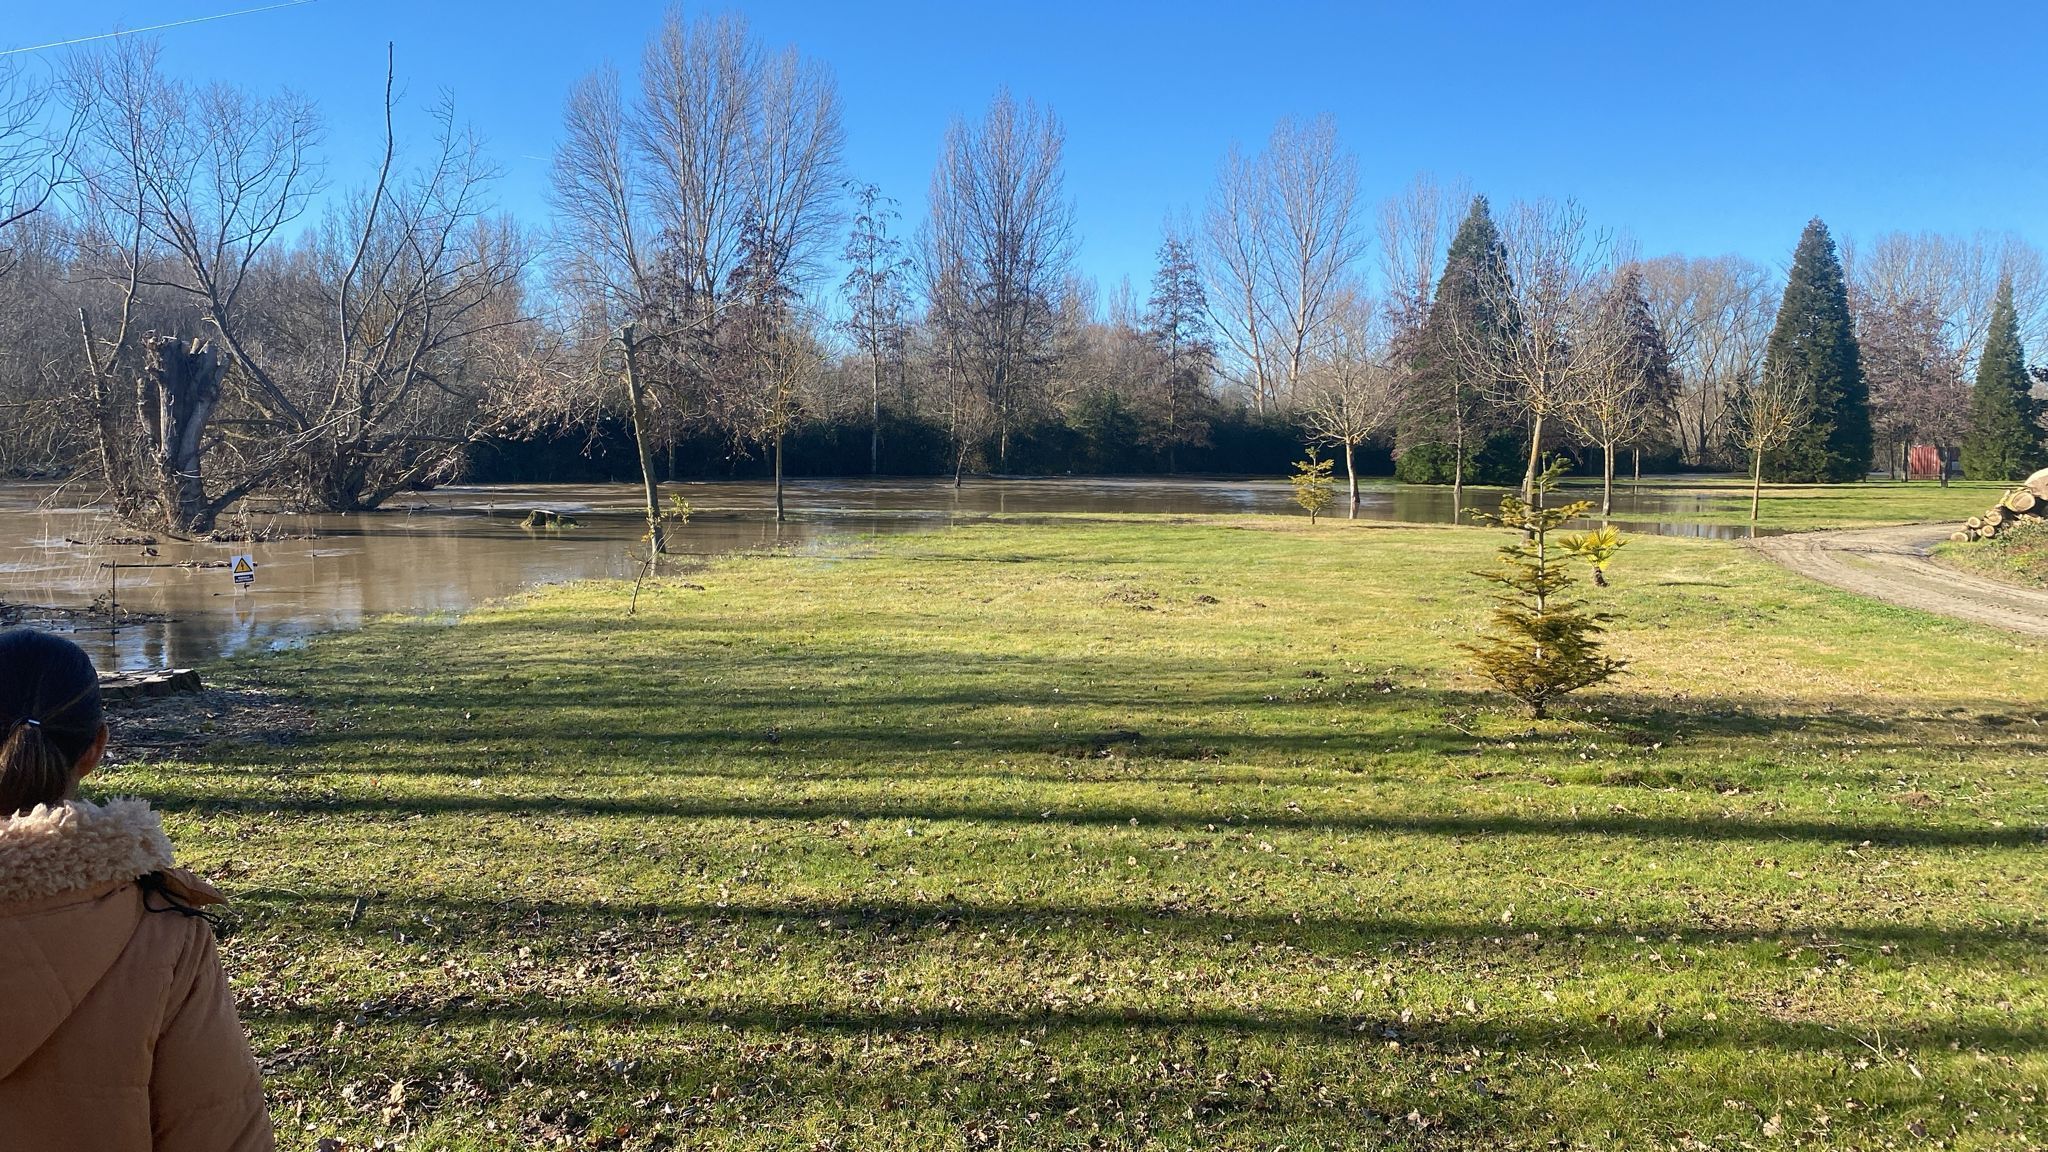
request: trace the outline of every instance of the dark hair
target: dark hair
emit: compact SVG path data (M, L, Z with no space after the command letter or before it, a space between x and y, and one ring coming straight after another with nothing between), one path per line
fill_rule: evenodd
M60 803L70 791L75 767L93 745L103 724L103 709L97 673L87 653L67 639L26 628L0 632L0 819L28 811L39 805Z

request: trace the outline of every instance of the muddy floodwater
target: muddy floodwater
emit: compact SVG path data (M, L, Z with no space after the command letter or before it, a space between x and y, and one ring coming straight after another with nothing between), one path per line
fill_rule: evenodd
M250 511L242 523L266 538L249 544L184 543L163 539L150 546L100 509L83 506L91 494L50 485L0 484L0 609L8 618L68 631L107 669L197 666L247 649L296 645L309 636L393 614L449 618L483 601L544 584L637 574L644 526L637 486L461 486L402 496L374 514L334 515ZM772 547L804 549L827 537L929 531L1001 515L1071 513L1213 514L1295 511L1285 481L1060 478L972 480L959 490L937 479L798 481L787 486L788 522L772 522L772 491L765 483L670 483L662 488L691 500L696 517L670 539L673 551L701 556ZM1730 537L1748 530L1697 524L1702 510L1727 496L1618 491L1614 518L1625 530ZM1452 519L1448 490L1377 485L1364 494L1363 518L1430 523ZM581 526L565 531L528 531L520 523L535 508L574 516ZM253 584L237 586L227 564L244 553L258 565ZM1474 491L1467 500L1490 508L1497 496Z

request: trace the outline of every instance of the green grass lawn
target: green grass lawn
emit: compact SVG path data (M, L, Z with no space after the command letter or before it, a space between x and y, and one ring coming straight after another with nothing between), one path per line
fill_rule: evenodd
M1786 485L1764 484L1759 505L1759 528L1800 531L1833 528L1869 527L1922 522L1961 522L1994 504L2012 486L1991 482L1953 481L1945 488L1933 481L1869 481L1850 484ZM1644 494L1696 500L1696 504L1683 515L1686 522L1740 526L1749 524L1751 487L1746 477L1659 477L1636 483L1623 478L1616 481L1617 497L1635 488ZM1599 501L1599 481L1575 478L1567 482L1567 497Z
M2031 587L2048 587L2048 525L2024 524L2009 530L2005 534L1990 540L1967 542L1946 542L1936 546L1935 554L1938 561L1957 568Z
M552 589L447 626L392 623L213 671L216 681L292 687L317 708L317 730L277 750L225 744L195 760L109 770L91 788L156 800L183 854L232 892L240 918L224 954L270 1080L283 1146L653 1149L2029 1148L2048 1140L2047 650L2038 643L1870 603L1799 580L1737 545L1637 538L1615 566L1613 645L1633 670L1562 718L1537 725L1494 703L1458 649L1485 616L1479 567L1498 533L1249 518L986 526L727 561L648 587L628 620L629 586Z

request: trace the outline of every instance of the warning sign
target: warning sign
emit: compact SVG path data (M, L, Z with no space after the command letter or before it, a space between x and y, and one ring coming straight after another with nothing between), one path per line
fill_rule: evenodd
M241 586L248 586L254 583L256 566L252 555L235 555L231 560L230 569L234 582Z

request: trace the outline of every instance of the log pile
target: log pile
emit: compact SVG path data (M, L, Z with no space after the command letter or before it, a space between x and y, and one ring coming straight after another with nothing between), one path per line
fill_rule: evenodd
M2024 523L2048 523L2048 469L2043 469L2029 477L2025 483L2007 493L1987 513L1969 518L1960 529L1951 535L1950 539L1959 542L1993 539Z

